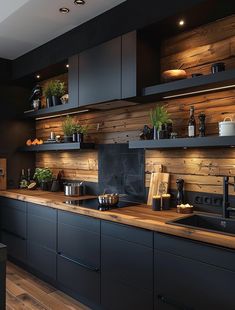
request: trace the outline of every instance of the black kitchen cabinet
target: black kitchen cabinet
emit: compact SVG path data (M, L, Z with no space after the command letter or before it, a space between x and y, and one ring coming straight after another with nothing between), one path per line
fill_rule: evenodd
M153 232L135 228L129 226L102 221L101 226L101 304L104 309L112 310L149 309L153 309Z
M235 280L235 252L220 248L183 239L160 234L155 234L155 255L154 259L155 269L155 310L206 310L210 309L217 310L223 309L230 310L234 309L234 305L233 284Z
M100 304L100 220L64 211L58 211L58 257L57 261L58 265L57 274L57 279L59 283L65 290L70 292L74 297L83 298L95 304Z
M121 99L121 36L112 40L90 49L83 52L79 55L79 106L83 106L96 103Z
M6 265L7 255L6 246L2 244L0 244L0 309L4 310L6 307Z
M52 280L56 281L56 270L57 230L57 210L43 206L30 203L28 203L28 219L27 223L28 233L28 265L37 272L41 273L44 276Z
M1 242L7 246L7 251L9 256L17 260L22 262L26 262L27 258L27 240L26 242L27 236L27 207L25 202L13 199L1 198L0 201L1 228Z

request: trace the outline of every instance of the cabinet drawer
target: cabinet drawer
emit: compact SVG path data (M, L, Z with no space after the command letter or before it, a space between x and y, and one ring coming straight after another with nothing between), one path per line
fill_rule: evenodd
M38 205L29 204L28 209L28 240L32 243L36 244L39 246L47 248L56 251L56 245L57 223L57 210Z
M20 237L21 238L26 238L27 234L26 233L26 221L27 217L26 210L26 204L23 202L15 200L8 200L2 199L4 200L0 200L1 206L0 205L1 223L1 229L7 231L8 233L12 233Z
M75 295L84 297L89 300L97 304L101 303L100 302L100 275L98 271L93 270L88 267L82 266L80 263L59 255L57 257L57 281L64 287L72 291Z
M153 249L140 245L126 241L112 238L112 237L101 235L101 263L102 279L110 279L112 282L119 281L135 288L140 288L145 290L152 291L153 289Z
M110 222L105 221L101 221L101 231L102 235L106 235L115 238L135 243L145 246L153 248L153 232L147 230L136 228L126 225L118 224Z
M59 213L58 234L58 252L72 259L77 260L85 264L87 264L96 268L100 268L100 221L98 220L88 218L79 216L75 214L68 214L65 212Z
M23 262L26 262L27 258L27 241L12 234L2 231L1 238L2 243L6 245L7 245L7 252L9 256Z
M234 310L234 291L233 286L235 279L235 273L228 270L223 269L190 259L168 253L155 251L155 286L156 290L155 295L155 310L173 310L177 309L181 310L207 310L211 309L216 310L224 309L229 310Z
M54 280L56 280L56 252L45 248L31 242L28 242L28 264L35 270L46 276Z
M158 233L154 233L154 245L155 249L186 257L200 261L209 264L214 265L231 270L231 271L235 271L235 251L215 246L209 245L203 243L182 238Z

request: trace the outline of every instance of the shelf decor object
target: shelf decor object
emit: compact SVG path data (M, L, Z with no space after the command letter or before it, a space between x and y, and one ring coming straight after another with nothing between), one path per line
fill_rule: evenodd
M217 136L210 136L206 137L186 138L167 139L155 140L148 140L130 141L129 144L129 148L134 149L159 149L182 148L199 148L222 147L235 147L235 136L225 136L221 137Z
M76 142L78 143L56 143L46 144L31 146L25 146L18 149L19 151L24 152L34 152L53 151L66 151L70 150L73 151L85 149L92 149L96 146L95 145L94 143L82 143Z

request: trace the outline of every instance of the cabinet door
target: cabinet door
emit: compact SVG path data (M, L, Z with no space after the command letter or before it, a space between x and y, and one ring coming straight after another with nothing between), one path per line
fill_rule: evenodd
M97 304L100 303L100 221L96 219L85 216L74 214L70 212L59 211L58 216L58 265L57 278L60 284L72 291L74 295L81 296Z
M56 279L56 246L57 224L57 211L51 208L47 208L47 207L29 203L28 206L28 263L34 270L39 272L44 275L54 280Z
M138 229L123 225L106 222L102 222L101 231L101 302L103 309L116 310L143 309L147 310L153 308L153 232Z
M82 106L90 104L114 100L117 99L121 99L121 36L112 40L90 49L83 52L79 55L79 105Z
M209 310L207 309L219 310L223 309L230 310L234 310L234 290L233 286L235 279L235 274L234 272L223 269L197 261L172 254L159 251L155 251L155 310Z

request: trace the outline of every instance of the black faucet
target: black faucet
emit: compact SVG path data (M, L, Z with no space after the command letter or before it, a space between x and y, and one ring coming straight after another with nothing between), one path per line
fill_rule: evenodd
M232 185L234 188L234 192L235 190L235 176L234 178L234 182L232 183L229 182L229 177L227 176L226 175L223 179L223 201L222 212L222 216L225 218L229 218L230 216L230 211L235 211L235 208L230 207L229 196L229 185Z

